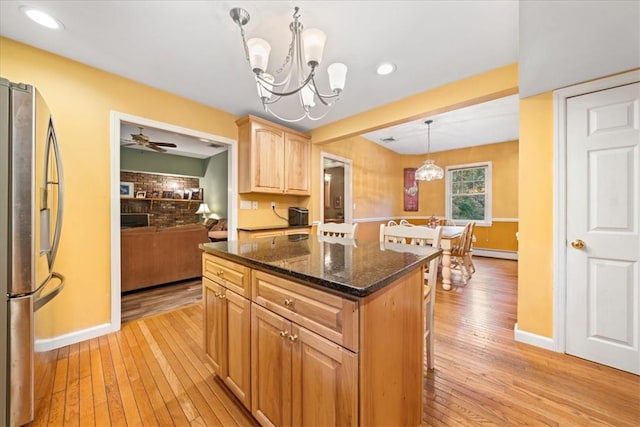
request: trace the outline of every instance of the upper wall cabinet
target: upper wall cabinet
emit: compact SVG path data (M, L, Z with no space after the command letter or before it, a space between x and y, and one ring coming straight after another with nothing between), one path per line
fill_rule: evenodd
M247 116L237 121L239 133L238 141L239 193L255 192L260 193L272 193L296 195L310 195L310 168L311 146L309 138L303 134L253 116Z

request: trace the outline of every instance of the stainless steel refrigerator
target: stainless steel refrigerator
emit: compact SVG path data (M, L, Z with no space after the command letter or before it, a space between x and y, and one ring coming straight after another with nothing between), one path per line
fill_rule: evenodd
M36 88L28 85L12 83L0 77L0 291L3 300L0 306L0 403L0 425L18 426L33 420L35 312L58 295L64 285L64 277L53 269L59 242L63 213L64 186L59 147L49 110Z

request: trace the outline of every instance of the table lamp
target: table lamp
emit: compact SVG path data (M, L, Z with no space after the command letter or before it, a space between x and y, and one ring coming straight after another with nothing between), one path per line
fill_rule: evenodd
M207 203L201 203L198 208L198 210L194 213L198 214L202 214L202 222L204 223L206 219L206 215L210 213L211 213L211 211L208 206Z

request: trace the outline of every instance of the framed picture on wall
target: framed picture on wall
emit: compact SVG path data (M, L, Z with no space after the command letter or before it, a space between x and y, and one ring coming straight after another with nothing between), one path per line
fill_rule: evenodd
M130 198L134 197L134 184L129 182L120 182L120 197L125 198Z
M175 190L173 196L174 199L183 199L184 195L184 190Z
M342 207L342 196L336 196L334 199L334 208L337 209L341 209Z
M404 168L404 178L403 182L404 198L403 211L418 211L419 205L419 188L416 180L415 179L415 174L416 168Z
M166 190L162 192L162 198L168 199L172 199L173 197L173 191L168 191Z
M136 198L146 198L146 191L137 191L135 197Z
M187 189L191 192L191 199L194 200L203 200L203 188L189 188L191 189Z

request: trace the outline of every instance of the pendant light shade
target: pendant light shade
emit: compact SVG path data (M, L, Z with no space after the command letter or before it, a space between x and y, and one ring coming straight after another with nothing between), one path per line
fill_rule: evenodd
M435 161L428 158L430 154L430 126L433 121L432 120L428 120L424 122L427 124L428 130L427 141L428 139L427 160L415 171L415 180L420 181L429 181L442 179L444 177L444 173L443 169L435 164Z

